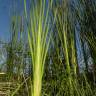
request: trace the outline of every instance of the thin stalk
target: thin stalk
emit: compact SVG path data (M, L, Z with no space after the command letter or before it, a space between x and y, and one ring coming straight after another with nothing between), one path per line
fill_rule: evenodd
M44 66L47 54L48 48L49 48L50 38L50 34L49 36L50 32L49 34L50 25L47 26L47 22L50 23L47 21L49 17L49 4L50 0L49 2L48 0L48 6L46 9L45 5L47 2L46 0L44 0L44 3L42 2L43 0L38 2L38 0L37 1L34 7L34 5L30 5L32 6L32 10L30 10L30 19L31 23L29 24L27 28L28 32L28 38L31 54L32 59L33 71L33 87L31 83L31 87L32 93L31 91L31 96L41 96L42 83L42 79L44 71ZM25 8L26 19L28 19L26 7L26 0L24 0ZM45 12L45 8L47 12L46 14ZM44 18L46 19L43 19ZM52 0L51 1L52 2Z

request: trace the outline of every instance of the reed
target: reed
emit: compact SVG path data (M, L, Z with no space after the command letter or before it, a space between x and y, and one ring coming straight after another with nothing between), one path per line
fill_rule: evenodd
M44 71L44 66L46 58L47 52L49 47L50 41L50 34L49 32L50 28L51 28L49 23L50 19L49 17L50 9L52 6L52 2L53 0L47 2L47 0L43 0L39 1L37 0L35 3L35 0L33 0L31 7L32 7L30 11L30 26L28 26L28 38L31 54L32 59L33 73L33 81L32 79L33 84L31 84L32 92L31 91L31 96L41 96L42 84L42 79ZM24 0L25 11L26 17L27 18L28 14L27 16L26 4L26 0ZM47 4L49 5L46 5Z

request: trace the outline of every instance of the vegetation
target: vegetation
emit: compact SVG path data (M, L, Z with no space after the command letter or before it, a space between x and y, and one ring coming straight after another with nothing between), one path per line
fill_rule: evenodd
M1 83L0 90L1 91L0 95L5 94L4 96L60 96L96 96L96 42L95 44L96 36L95 30L96 15L95 17L96 9L96 1L94 0L31 0L30 3L30 7L28 7L27 2L28 4L27 0L23 0L24 6L23 15L16 15L18 14L12 15L11 26L10 34L11 32L10 40L8 44L4 43L1 48L6 50L4 55L6 55L6 62L3 63L0 70L5 72L0 74L0 78L1 82L8 82L6 83ZM2 52L0 51L1 56L0 57L1 59L2 57Z

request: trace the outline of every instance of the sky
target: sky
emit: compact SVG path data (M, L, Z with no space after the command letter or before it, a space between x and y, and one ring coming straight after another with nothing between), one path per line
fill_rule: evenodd
M11 1L13 0L0 0L0 39L3 40L8 40L9 36L10 24L10 11Z
M10 39L11 24L11 18L13 14L14 10L15 7L16 12L17 10L20 15L21 15L24 10L24 0L0 0L0 40L7 41L11 40ZM30 3L30 0L26 0L27 8L27 9L30 7L28 7Z
M0 38L1 40L8 41L10 36L10 31L11 19L12 13L14 9L15 6L17 11L18 9L19 13L23 8L23 2L22 1L24 0L0 0Z

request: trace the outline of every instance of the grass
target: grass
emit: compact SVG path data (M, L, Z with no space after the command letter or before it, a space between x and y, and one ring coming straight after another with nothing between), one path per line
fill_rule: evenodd
M27 1L28 0L24 0L24 12L23 16L13 16L12 21L12 26L11 24L13 34L10 43L7 45L6 49L8 53L7 64L7 72L6 74L2 72L0 73L2 80L4 79L3 75L7 77L8 74L9 79L6 79L7 83L9 81L13 84L15 81L16 85L17 86L12 86L16 89L11 89L12 87L11 85L9 86L6 85L6 91L8 87L9 95L10 96L95 96L96 92L96 85L94 84L93 83L92 76L93 73L89 72L89 67L85 66L87 70L81 73L79 71L79 66L80 60L85 61L81 64L85 64L88 65L89 61L87 60L89 60L88 56L91 56L94 67L95 65L95 56L96 58L95 52L96 54L95 45L95 35L91 27L93 28L90 23L90 30L86 24L86 22L85 18L86 18L91 15L84 10L83 11L85 16L81 16L82 11L80 6L85 9L86 2L82 0L78 1L78 2L77 6L71 6L71 3L65 0L62 1L62 4L54 1L55 0L31 0L30 4L30 8L28 10ZM78 21L80 30L76 32L77 27L77 23ZM88 49L90 50L86 50L85 45L86 41L88 44ZM81 54L86 58L83 58L79 56L79 59L76 57ZM87 28L89 32L91 29L92 33L87 33L86 28ZM82 37L78 39L76 38L79 38L75 35L78 34ZM27 71L30 73L25 72L25 69L28 67ZM80 44L79 53L78 52L78 48ZM28 34L24 37L23 37L25 33L26 34ZM95 72L95 70L92 66L93 70ZM25 37L28 37L27 40ZM91 19L94 17L95 19L94 15ZM31 60L27 59L30 58ZM20 34L20 36L17 35ZM88 19L87 22L88 24ZM95 73L94 74L95 77Z
M31 4L34 6L32 6L32 10L30 10L30 28L28 25L28 39L30 47L32 60L33 74L33 86L31 86L32 90L31 96L41 96L42 84L42 79L44 71L44 66L45 62L48 49L50 41L50 35L49 31L50 27L49 22L46 21L49 19L49 15L50 9L52 5L52 0L51 1L50 3L51 5L48 4L46 11L46 14L45 12L46 2L47 4L46 0L43 1L45 2L40 1L42 2L36 3L36 5ZM26 0L24 3L25 7L25 11L26 17L27 19L26 4Z

